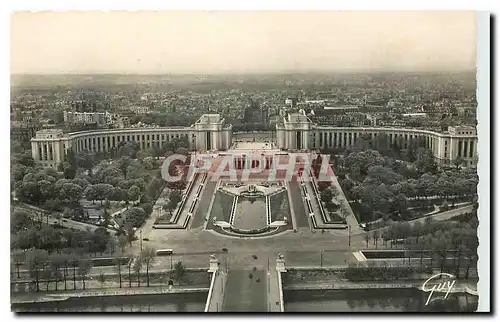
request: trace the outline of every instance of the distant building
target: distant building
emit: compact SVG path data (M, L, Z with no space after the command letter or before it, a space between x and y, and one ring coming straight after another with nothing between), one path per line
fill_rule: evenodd
M82 123L86 124L95 123L101 125L112 123L112 118L110 113L106 112L78 112L64 111L64 123Z
M71 109L74 111L82 113L91 113L96 111L97 107L97 103L84 100L77 100L79 101L75 101L71 102Z
M407 114L402 114L403 117L410 118L427 118L428 115L425 113L405 113Z
M357 106L326 106L323 108L325 111L329 111L333 113L342 113L357 112L359 111L359 107Z
M243 120L245 124L252 125L267 125L269 122L269 112L267 106L261 106L256 99L250 99L244 111Z
M132 107L128 107L127 109L136 114L146 114L150 113L150 108L146 106L130 106Z
M292 108L297 106L298 100L297 98L289 98L285 99L285 106L292 107Z
M11 122L11 126L10 133L11 139L23 142L30 142L31 138L35 137L37 131L41 130L44 126L38 122Z

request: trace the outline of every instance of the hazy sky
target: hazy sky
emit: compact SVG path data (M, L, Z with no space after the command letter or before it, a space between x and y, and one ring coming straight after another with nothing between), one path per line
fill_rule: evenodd
M169 12L143 12L21 13L11 14L11 73L205 73L344 70L462 70L475 68L476 43L475 28L475 14L471 12L387 12L308 11L228 12L173 11Z

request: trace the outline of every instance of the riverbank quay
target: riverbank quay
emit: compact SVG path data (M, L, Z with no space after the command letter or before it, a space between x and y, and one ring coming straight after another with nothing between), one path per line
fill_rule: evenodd
M208 287L184 287L161 285L161 286L125 288L112 288L102 289L80 290L49 292L42 292L18 294L11 295L11 304L34 303L63 301L72 298L99 297L114 296L134 296L147 295L170 294L199 293L208 293L209 289Z
M356 282L339 280L327 281L316 281L312 282L308 281L300 282L295 282L283 285L283 290L286 291L321 290L357 290L380 289L417 289L421 291L428 292L433 288L429 284L424 290L423 286L427 279L422 279L420 280L415 280L379 281L372 281ZM477 296L477 281L474 282L469 280L465 281L458 280L449 293L465 293ZM445 292L448 290L441 291L435 290L435 292Z

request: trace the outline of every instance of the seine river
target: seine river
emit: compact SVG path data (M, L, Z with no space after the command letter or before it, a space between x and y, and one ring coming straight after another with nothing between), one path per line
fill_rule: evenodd
M376 290L352 290L298 291L284 291L285 309L286 312L416 312L436 310L443 312L472 311L477 310L478 297L467 294L449 294L447 299L442 301L438 300L434 303L430 303L427 307L425 304L429 294L415 289L401 289L395 290L387 289L383 290L380 289ZM440 297L435 295L436 298Z
M324 291L284 291L285 312L416 312L433 310L453 312L462 311L474 311L477 307L478 297L466 294L452 294L444 301L437 301L438 307L435 303L425 306L428 294L414 289L401 289L399 290L346 290ZM59 302L34 303L13 305L11 310L19 312L203 312L205 304L207 293L192 293L190 294L169 294L75 298Z
M118 296L72 298L64 301L39 303L21 304L12 305L12 311L21 312L204 312L205 303L208 293L200 292L199 293L171 294L140 295Z

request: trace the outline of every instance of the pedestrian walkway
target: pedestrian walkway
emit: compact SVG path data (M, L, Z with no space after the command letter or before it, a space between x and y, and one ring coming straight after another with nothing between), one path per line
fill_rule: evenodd
M276 269L270 269L267 273L267 278L268 290L267 297L268 307L267 312L282 312L283 302L281 284L280 272L276 271Z
M205 312L218 312L222 311L222 307L224 299L226 287L227 277L227 271L219 270L213 274L208 296L206 305Z

